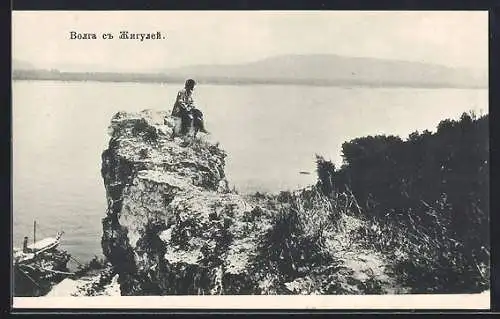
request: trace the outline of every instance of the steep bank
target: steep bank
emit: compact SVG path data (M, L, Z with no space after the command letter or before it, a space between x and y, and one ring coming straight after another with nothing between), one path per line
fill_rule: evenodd
M111 122L109 148L102 153L102 173L109 207L103 222L102 249L117 274L122 295L215 294L272 294L313 293L322 294L396 293L402 291L387 272L387 262L381 255L349 243L350 234L366 227L363 222L340 212L341 208L324 197L314 187L278 196L242 196L229 190L224 171L226 154L217 144L203 137L194 140L192 144L184 147L181 139L170 139L174 121L160 112L144 111L138 114L116 113Z
M229 192L224 175L224 159L226 154L215 145L202 141L197 141L189 147L182 147L180 139L168 140L174 123L170 120L164 125L163 120L164 114L145 112L141 114L118 114L112 119L110 147L103 153L102 174L107 192L108 204L107 216L103 219L103 252L119 273L122 295L179 294L212 294L223 289L227 292L249 292L253 289L246 273L247 261L255 247L256 234L266 226L250 225L244 222L245 217L253 214L253 207L247 204L239 195Z

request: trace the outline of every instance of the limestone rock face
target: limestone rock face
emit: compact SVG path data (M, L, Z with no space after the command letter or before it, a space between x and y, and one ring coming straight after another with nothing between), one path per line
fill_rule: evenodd
M102 153L102 171L108 204L107 214L103 221L102 249L104 254L114 266L118 274L122 295L207 294L234 293L253 293L255 288L249 275L249 261L255 253L256 241L260 233L266 229L259 223L248 223L249 217L255 213L254 206L248 203L239 195L229 191L224 173L225 152L205 137L198 137L186 146L181 138L170 138L175 120L160 112L144 111L138 114L118 113L112 118L109 147Z
M108 208L103 223L102 249L117 276L122 295L262 294L340 294L397 293L402 291L387 270L388 261L380 254L353 241L354 235L366 229L366 223L347 213L353 201L328 198L314 186L295 191L270 194L240 195L229 189L224 170L226 153L204 134L187 142L180 138L171 138L175 120L163 112L144 111L136 114L118 113L111 119L109 147L102 153L102 175L107 194Z

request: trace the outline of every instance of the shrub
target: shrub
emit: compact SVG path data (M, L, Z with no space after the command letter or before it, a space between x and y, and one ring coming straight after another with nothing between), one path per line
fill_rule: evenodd
M411 133L406 141L394 136L369 136L344 143L342 149L344 164L337 170L321 158L317 157L318 171L318 184L326 195L338 197L339 192L352 192L359 202L358 214L373 225L373 229L358 230L357 238L366 244L391 255L396 262L395 272L417 292L471 292L487 288L489 279L489 169L488 115L478 118L473 114L464 113L459 120L444 120L439 124L436 134L425 130L421 135L417 132ZM333 185L338 188L338 192L332 192Z
M145 119L141 118L142 119L136 120L134 124L131 132L133 136L137 137L138 135L142 136L145 141L149 143L153 143L157 142L159 137L157 129L153 126L149 125Z
M110 265L109 264L106 258L102 257L94 256L90 261L84 264L80 264L75 274L76 277L87 274L89 272L95 270L101 270L106 268Z
M258 264L263 276L271 276L277 282L281 284L292 281L301 276L308 276L315 272L320 273L330 265L335 264L335 259L327 250L325 244L325 231L332 229L334 225L331 215L332 208L329 201L314 187L309 190L304 190L298 193L284 192L277 196L280 202L276 214L272 219L272 226L266 233L259 245L259 259ZM291 293L284 287L279 288L279 293Z

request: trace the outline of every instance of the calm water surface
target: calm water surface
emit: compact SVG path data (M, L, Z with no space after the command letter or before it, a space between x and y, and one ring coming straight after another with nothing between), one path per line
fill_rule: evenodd
M202 85L196 88L195 100L206 116L207 127L228 153L226 171L229 180L240 192L267 191L276 192L280 190L293 189L314 183L315 179L314 167L315 154L319 154L337 163L341 162L340 151L342 143L353 138L373 134L395 134L405 137L414 130L433 129L444 118L458 118L463 111L473 110L483 114L488 112L488 90L379 88L357 88L262 85L231 86L219 85ZM170 110L180 85L119 83L27 81L15 81L13 85L13 223L14 246L21 246L24 235L32 236L33 220L38 220L37 238L54 235L60 228L65 231L63 247L78 259L84 261L95 255L100 255L101 219L105 214L106 206L105 192L100 174L101 154L108 142L107 128L111 117L118 111L140 111L144 109ZM310 175L298 174L306 170Z

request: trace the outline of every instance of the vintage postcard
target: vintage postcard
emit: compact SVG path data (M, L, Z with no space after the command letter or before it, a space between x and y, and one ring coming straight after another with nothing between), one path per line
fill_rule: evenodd
M12 289L14 308L111 308L238 309L490 309L488 46L488 13L484 11L16 11L12 12L13 242Z

